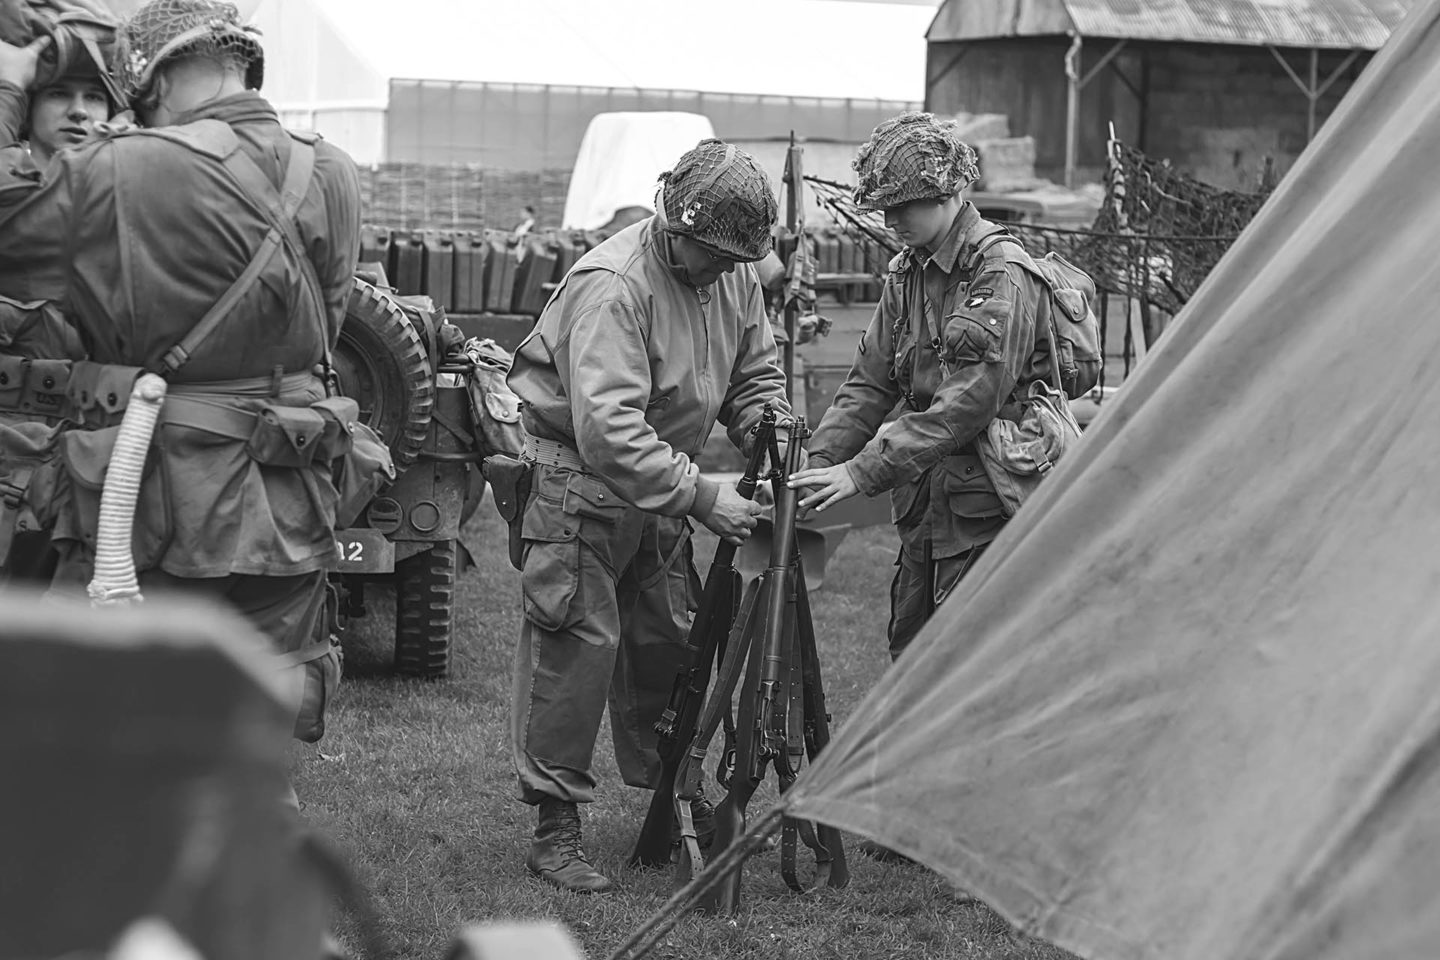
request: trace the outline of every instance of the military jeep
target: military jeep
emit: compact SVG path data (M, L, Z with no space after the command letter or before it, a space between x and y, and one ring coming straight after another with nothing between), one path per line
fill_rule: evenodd
M361 418L389 445L398 476L374 497L353 526L336 531L337 567L331 577L336 603L336 632L345 644L358 620L377 616L381 605L367 606L366 587L389 584L394 590L394 667L400 673L424 677L442 677L449 668L456 578L466 555L458 539L460 528L478 506L484 487L473 424L469 384L474 367L463 351L462 336L426 296L397 296L387 285L382 270L363 270L354 281L333 361L340 391L360 403Z

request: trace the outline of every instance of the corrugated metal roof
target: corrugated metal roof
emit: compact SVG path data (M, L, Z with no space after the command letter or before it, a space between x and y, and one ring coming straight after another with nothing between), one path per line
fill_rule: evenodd
M1081 35L1136 39L1231 44L1267 44L1290 47L1379 49L1407 12L1409 0L1062 0Z
M1414 0L1004 0L979 6L973 0L946 0L926 36L933 41L1048 34L1062 15L1081 36L1157 41L1345 49L1379 49L1405 16ZM978 15L977 6L988 7L986 14Z

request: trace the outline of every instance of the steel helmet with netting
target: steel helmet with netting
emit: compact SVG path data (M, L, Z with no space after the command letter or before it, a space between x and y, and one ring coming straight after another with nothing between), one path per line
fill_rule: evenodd
M705 139L681 157L673 169L662 174L656 208L666 231L684 236L734 261L750 262L762 260L771 251L772 231L778 215L778 205L767 175L751 155L718 139Z
M862 145L852 165L858 176L858 184L854 197L856 204L866 209L882 209L924 199L945 199L976 181L980 174L976 152L959 138L955 121L939 121L930 113L910 112L886 121L875 128L869 141Z
M134 103L142 102L151 92L157 70L166 62L185 57L234 58L242 67L247 88L259 90L263 81L264 57L257 30L241 24L239 10L234 4L217 0L151 0L124 23L119 31L116 70L122 92Z
M98 14L67 10L52 16L36 16L32 24L34 35L48 36L51 42L40 56L32 89L39 90L66 79L75 78L97 81L104 89L112 114L126 108L128 104L115 80L112 67L115 51L118 22Z

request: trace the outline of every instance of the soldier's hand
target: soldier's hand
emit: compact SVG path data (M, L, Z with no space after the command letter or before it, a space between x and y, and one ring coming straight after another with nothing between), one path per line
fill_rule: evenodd
M786 483L791 489L806 488L812 492L800 499L798 505L802 510L814 507L818 512L859 493L858 488L853 477L845 464L805 469L791 474Z
M738 545L744 542L755 528L763 508L758 504L741 496L731 484L720 484L715 503L704 523L707 528L728 542Z
M40 56L51 43L49 36L41 36L25 46L19 46L0 40L0 81L8 82L24 90L28 90L33 83L37 73Z

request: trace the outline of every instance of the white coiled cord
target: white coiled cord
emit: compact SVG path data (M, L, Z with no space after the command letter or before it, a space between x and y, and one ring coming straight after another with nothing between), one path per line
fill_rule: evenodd
M125 605L142 601L132 551L133 523L146 459L167 389L166 381L154 374L144 373L136 380L121 422L113 452L106 471L101 498L93 579L87 587L92 606Z

